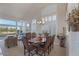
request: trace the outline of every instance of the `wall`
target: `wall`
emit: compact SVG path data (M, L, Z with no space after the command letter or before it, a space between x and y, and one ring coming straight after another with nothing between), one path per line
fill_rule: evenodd
M78 41L79 36L79 32L68 32L67 35L67 41L66 39L67 45L66 43L67 49L66 48L67 52L67 55L71 55L69 56L73 55L71 56L75 55L73 56L78 55L79 57L79 51L78 53L79 47L78 48L79 43L79 39ZM77 8L78 8L79 4L75 3L71 3L67 5L67 15L70 11L71 12L72 9Z
M69 35L69 56L79 56L79 32L70 32Z

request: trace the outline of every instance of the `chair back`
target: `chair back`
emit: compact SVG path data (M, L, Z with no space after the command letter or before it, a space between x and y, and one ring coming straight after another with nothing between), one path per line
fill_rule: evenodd
M28 47L28 40L27 39L23 39L22 43L23 42L24 49L27 49Z
M50 47L51 43L51 37L50 35L47 39L47 41L45 47L46 49Z
M44 36L47 37L49 36L49 33L44 33Z
M53 45L55 39L55 35L52 36L52 41L51 41Z
M36 33L33 32L31 35L32 38L35 38L36 37Z
M26 33L26 39L31 39L31 33L29 32L30 33Z

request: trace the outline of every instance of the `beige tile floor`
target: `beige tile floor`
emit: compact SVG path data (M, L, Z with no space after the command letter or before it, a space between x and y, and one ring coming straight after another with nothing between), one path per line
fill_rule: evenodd
M4 56L23 56L23 45L21 41L18 41L18 46L14 47L8 48L5 47L4 40L0 40L0 47L2 48L2 52ZM55 39L54 47L50 53L49 56L66 56L66 48L63 48L59 46L59 42L58 39Z

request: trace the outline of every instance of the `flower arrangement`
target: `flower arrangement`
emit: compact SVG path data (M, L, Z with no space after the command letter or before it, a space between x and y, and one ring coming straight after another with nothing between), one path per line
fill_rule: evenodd
M79 9L74 9L70 12L72 13L69 13L68 18L68 20L67 20L69 24L70 25L74 25L79 24Z

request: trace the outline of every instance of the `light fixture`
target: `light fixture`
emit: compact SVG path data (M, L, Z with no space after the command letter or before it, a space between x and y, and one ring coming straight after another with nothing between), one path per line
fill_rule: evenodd
M42 21L37 21L37 24L42 24Z
M27 24L27 28L28 27L31 25Z
M42 20L35 22L38 24L44 24L45 23L45 19L42 19Z
M45 22L45 19L43 17L42 19L42 24L46 23Z
M40 24L43 22L39 21Z
M36 19L34 19L33 21L32 19L32 24L36 24Z

